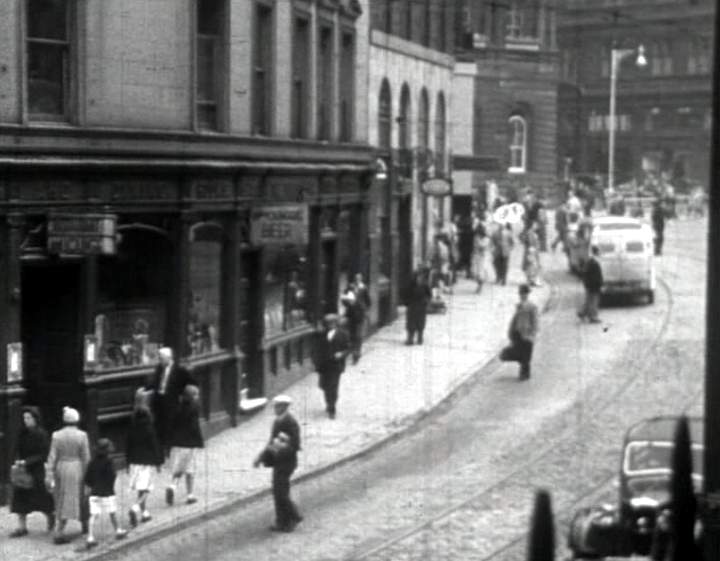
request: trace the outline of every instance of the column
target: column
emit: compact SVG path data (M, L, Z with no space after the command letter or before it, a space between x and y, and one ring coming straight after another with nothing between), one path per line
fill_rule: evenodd
M187 338L188 312L190 304L190 228L194 220L193 215L187 211L181 211L174 225L174 249L173 269L174 285L167 315L167 344L173 348L177 361L188 354Z

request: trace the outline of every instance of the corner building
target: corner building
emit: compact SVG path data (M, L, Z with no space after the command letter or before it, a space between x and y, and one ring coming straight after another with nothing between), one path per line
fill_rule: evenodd
M50 431L59 425L62 405L78 406L91 437L108 436L121 446L135 391L153 373L158 347L171 346L201 384L203 422L211 434L237 422L239 393L246 388L250 397L272 395L311 369L311 338L323 313L335 311L344 277L370 269L367 215L372 153L366 145L367 16L355 0L117 0L91 3L72 0L6 0L0 4L0 355L0 483L7 481L12 446L22 404L40 405Z

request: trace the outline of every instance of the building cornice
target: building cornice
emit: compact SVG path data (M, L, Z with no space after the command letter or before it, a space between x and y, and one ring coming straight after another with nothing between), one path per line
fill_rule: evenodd
M441 66L449 69L453 68L455 60L454 56L444 52L438 51L379 30L373 28L370 39L371 46L394 52L398 54L418 59L437 66Z

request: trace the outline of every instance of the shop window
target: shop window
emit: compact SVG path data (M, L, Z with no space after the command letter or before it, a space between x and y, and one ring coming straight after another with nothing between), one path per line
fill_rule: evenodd
M197 9L196 52L196 115L198 127L208 129L215 130L219 129L218 110L221 94L221 76L223 75L224 43L225 0L198 0Z
M222 249L222 231L219 226L207 224L197 224L191 231L190 258L190 297L188 318L187 343L191 355L195 356L218 351L220 347L221 309Z
M286 246L279 248L267 248L264 253L265 267L264 285L265 297L265 336L270 337L300 326L307 323L309 305L307 287L308 277L306 248L295 246Z
M27 104L29 118L33 120L60 120L67 117L69 101L70 79L72 73L71 64L70 21L71 3L65 0L27 0L27 60Z
M510 138L510 142L509 146L510 154L510 163L508 173L525 173L527 160L527 122L521 115L514 115L509 118Z
M253 132L257 134L266 135L271 133L272 82L273 52L274 37L273 32L273 11L271 6L262 4L256 4L255 11L253 57Z
M152 227L143 228L121 229L117 255L99 258L98 271L99 301L94 320L94 328L99 350L99 368L113 368L154 364L157 360L157 350L166 343L166 316L172 282L172 246L166 238Z

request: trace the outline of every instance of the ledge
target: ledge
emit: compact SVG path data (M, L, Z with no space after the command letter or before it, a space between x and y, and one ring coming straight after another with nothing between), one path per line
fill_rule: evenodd
M272 347L282 344L300 337L314 333L316 330L312 324L308 323L267 338L263 338L261 345L262 350L267 350Z

